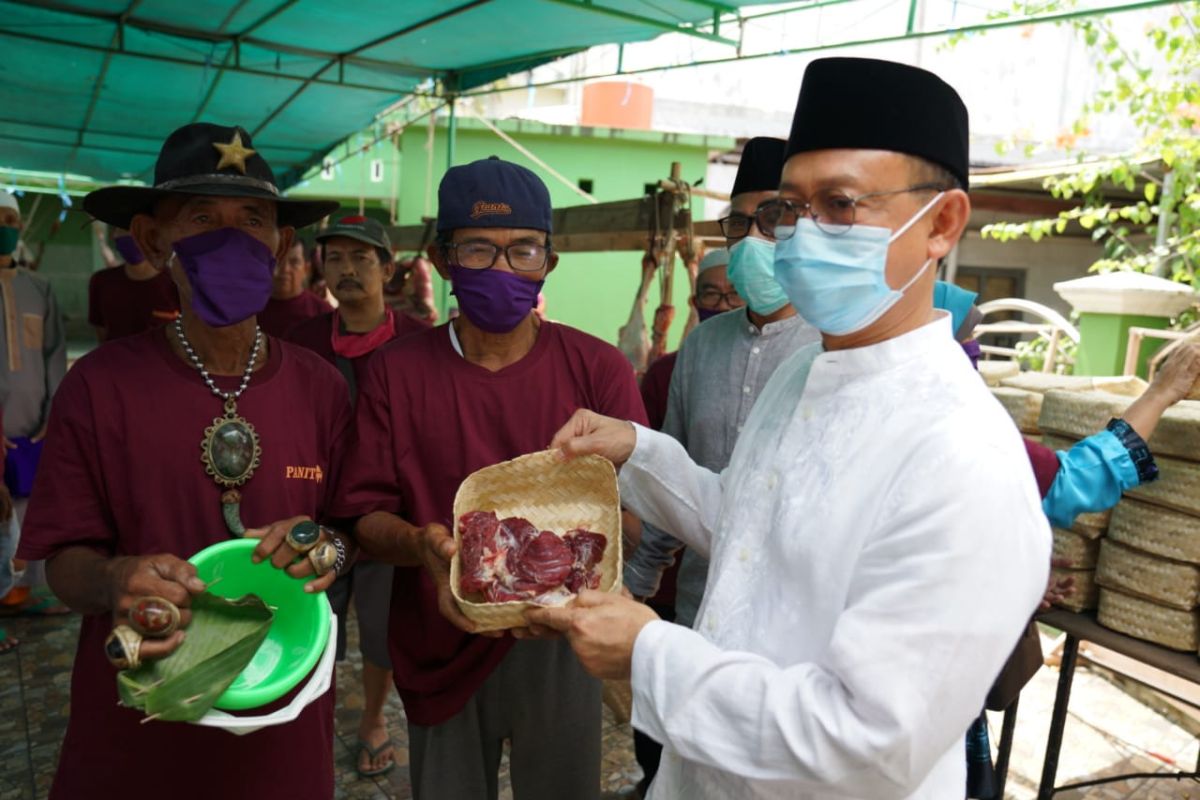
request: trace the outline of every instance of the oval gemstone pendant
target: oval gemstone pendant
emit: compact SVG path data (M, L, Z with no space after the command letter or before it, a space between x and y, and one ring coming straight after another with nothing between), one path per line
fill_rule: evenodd
M227 487L240 486L251 477L259 464L261 453L258 436L252 425L243 418L233 414L237 410L227 408L227 417L213 419L213 425L206 429L204 439L201 444L203 461L207 472L218 483Z

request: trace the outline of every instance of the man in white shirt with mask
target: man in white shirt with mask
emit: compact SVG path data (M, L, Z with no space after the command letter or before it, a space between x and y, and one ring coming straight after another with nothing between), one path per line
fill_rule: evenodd
M963 735L1034 610L1046 585L1051 538L1020 438L953 339L948 315L932 309L933 265L957 243L967 223L967 110L954 90L930 72L879 60L835 58L813 61L804 76L775 212L758 218L776 239L775 275L801 316L821 331L823 343L806 347L778 368L753 410L727 469L719 475L696 465L673 438L581 410L553 440L567 456L593 452L622 465L622 501L630 510L710 557L711 568L695 631L660 621L645 606L611 595L584 591L571 607L531 611L529 621L565 632L587 670L602 677L632 676L634 725L665 745L651 800L719 798L962 798L965 787Z

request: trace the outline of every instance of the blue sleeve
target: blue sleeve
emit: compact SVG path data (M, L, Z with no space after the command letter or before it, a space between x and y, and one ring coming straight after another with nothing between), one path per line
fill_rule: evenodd
M1080 513L1104 511L1116 505L1124 491L1139 485L1142 481L1129 449L1115 433L1106 429L1079 442L1069 450L1058 452L1060 467L1056 477L1043 501L1043 510L1053 525L1062 528L1069 528Z

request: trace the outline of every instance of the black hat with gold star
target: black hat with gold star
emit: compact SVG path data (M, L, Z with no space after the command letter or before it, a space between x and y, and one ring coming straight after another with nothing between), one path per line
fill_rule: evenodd
M276 202L278 225L300 228L315 222L335 211L339 205L336 201L293 200L280 196L272 170L262 156L253 149L249 134L242 127L229 127L206 123L193 123L177 129L164 142L155 165L154 186L110 186L89 193L83 200L83 207L93 218L127 230L135 214L152 212L154 205L160 198L171 195L194 195L261 198Z

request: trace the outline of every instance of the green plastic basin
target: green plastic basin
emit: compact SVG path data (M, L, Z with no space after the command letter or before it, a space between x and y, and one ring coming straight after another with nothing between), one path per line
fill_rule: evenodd
M267 636L251 661L214 705L221 710L243 710L257 708L278 700L298 685L313 669L328 643L331 611L324 593L306 593L303 588L308 579L293 578L266 561L256 564L251 561L251 554L258 543L258 539L234 539L213 545L192 556L189 561L196 566L200 579L208 583L219 580L209 591L232 600L253 593L274 609L274 617Z

